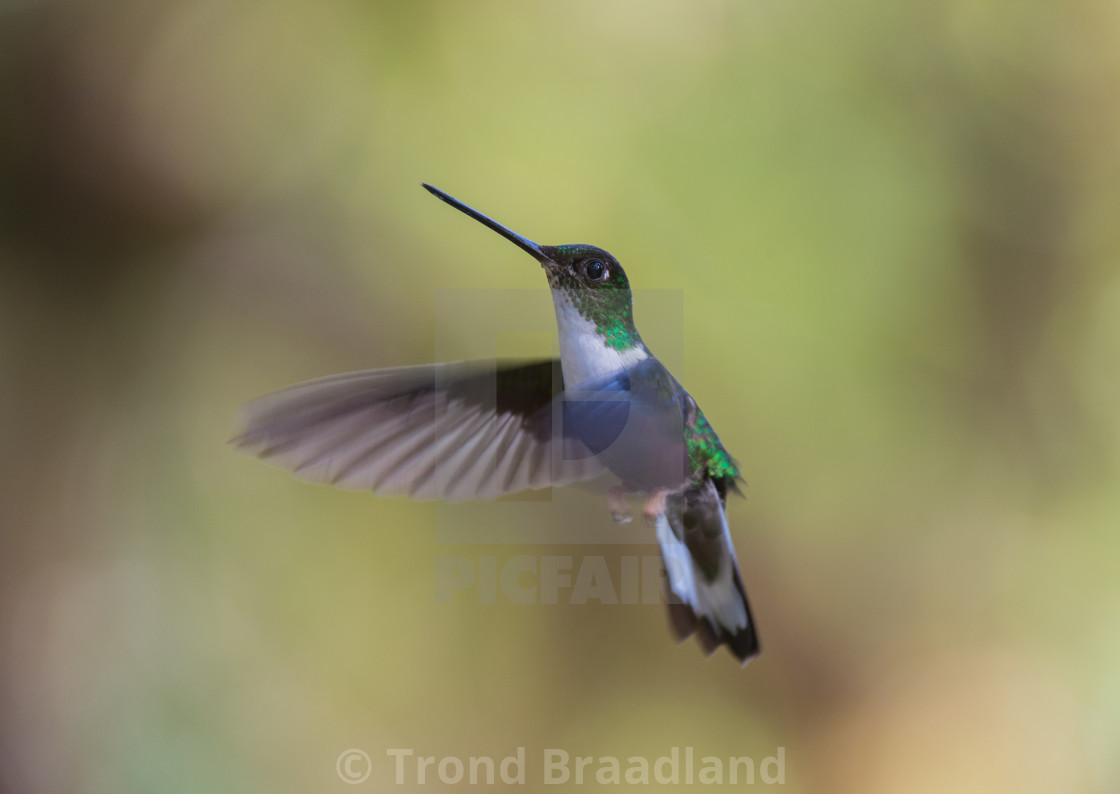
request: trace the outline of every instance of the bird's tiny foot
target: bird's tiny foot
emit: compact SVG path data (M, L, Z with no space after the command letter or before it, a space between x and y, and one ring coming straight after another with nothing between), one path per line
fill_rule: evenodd
M666 512L666 499L670 492L668 489L658 488L651 492L645 503L643 510L643 514L647 523L652 525L656 523L656 519Z
M631 522L632 518L624 493L622 486L614 486L609 489L607 494L608 506L611 512L611 516L615 523L621 525L626 524Z

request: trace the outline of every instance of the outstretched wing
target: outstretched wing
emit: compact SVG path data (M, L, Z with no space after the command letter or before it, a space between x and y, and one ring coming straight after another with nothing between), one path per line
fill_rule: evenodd
M311 381L253 400L242 409L239 433L232 442L237 447L293 472L299 479L388 495L405 495L418 500L490 499L528 489L562 486L604 474L604 466L574 439L563 439L553 432L551 411L545 409L564 387L559 360L546 360L527 363L465 362L354 372Z

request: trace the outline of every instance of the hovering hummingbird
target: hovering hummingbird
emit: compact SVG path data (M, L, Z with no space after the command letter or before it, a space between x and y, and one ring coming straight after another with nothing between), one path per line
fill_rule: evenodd
M422 185L432 194L513 242L539 262L549 282L558 326L559 359L524 362L463 362L363 371L320 378L259 398L242 408L242 430L232 443L309 481L424 500L490 499L524 490L568 485L612 473L620 482L608 491L608 505L616 523L631 521L625 494L645 493L643 515L654 527L664 561L671 626L680 641L696 633L708 655L723 643L743 665L759 653L759 644L725 516L727 493L738 490L739 470L695 401L648 349L634 326L630 283L617 259L591 244L542 246L516 233L431 185Z

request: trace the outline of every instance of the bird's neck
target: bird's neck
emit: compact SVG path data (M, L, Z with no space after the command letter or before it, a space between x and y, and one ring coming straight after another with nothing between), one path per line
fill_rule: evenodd
M633 366L649 357L649 352L634 327L630 315L596 317L584 307L579 307L566 291L554 290L552 294L557 321L560 355L565 382L569 387Z

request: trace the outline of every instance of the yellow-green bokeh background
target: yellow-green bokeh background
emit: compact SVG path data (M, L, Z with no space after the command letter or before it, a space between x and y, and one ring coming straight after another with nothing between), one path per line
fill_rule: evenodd
M393 791L387 747L462 756L559 747L576 754L656 757L676 745L719 756L785 754L788 792L1114 792L1120 781L1120 6L1103 0L833 4L816 0L529 2L8 1L0 7L0 791L18 792ZM597 546L450 546L436 541L434 507L304 485L225 446L237 405L273 387L335 371L429 361L448 337L473 350L472 330L435 316L437 290L546 290L539 272L522 253L427 196L417 182L431 181L543 243L595 242L620 257L637 287L681 293L683 378L742 465L750 487L729 513L765 650L748 668L670 641L661 607L435 603L432 572L438 555L625 554L633 549ZM371 779L354 788L337 779L335 757L352 746L374 758ZM603 505L589 495L562 520L612 530ZM664 331L639 302L637 321L651 339Z

